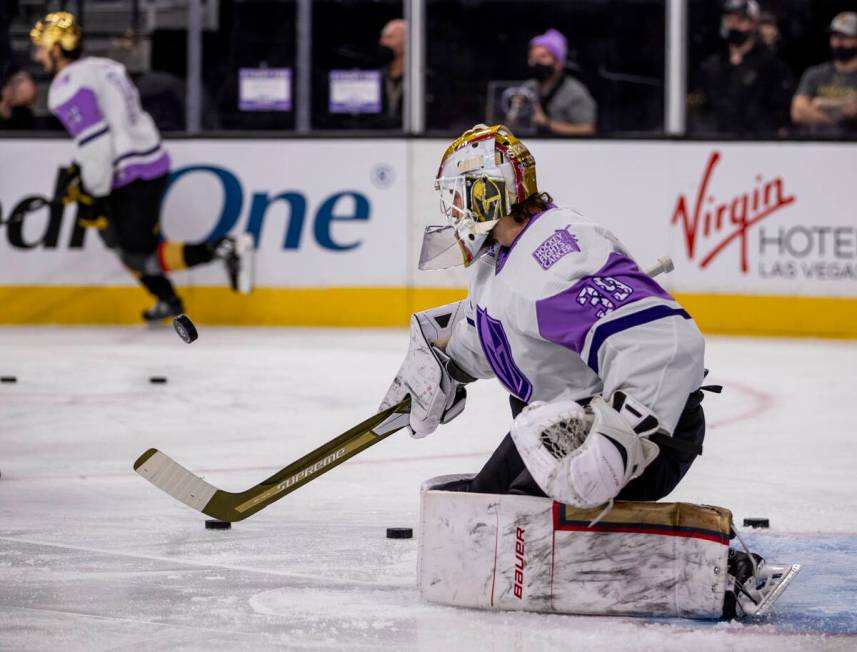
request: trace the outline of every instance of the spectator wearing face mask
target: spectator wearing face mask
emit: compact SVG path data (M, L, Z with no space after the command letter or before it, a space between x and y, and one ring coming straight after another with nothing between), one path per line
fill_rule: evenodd
M724 5L721 23L721 37L727 42L727 49L711 56L702 63L691 84L691 91L688 96L688 127L691 132L724 134L750 138L783 135L789 124L789 105L793 88L792 76L785 64L764 44L759 35L760 6L754 0L728 0Z
M566 74L565 69L567 58L567 43L565 38L558 30L551 29L532 39L529 44L528 63L531 79L524 83L536 99L533 109L533 121L540 134L566 136L594 134L595 128L597 107L595 102L584 85Z
M379 48L388 60L383 69L383 99L384 121L390 128L402 128L402 121L405 63L405 50L407 23L401 19L393 19L384 25L379 40Z
M839 136L857 135L857 12L842 12L834 18L829 29L832 61L811 67L804 73L791 105L792 120L808 134Z

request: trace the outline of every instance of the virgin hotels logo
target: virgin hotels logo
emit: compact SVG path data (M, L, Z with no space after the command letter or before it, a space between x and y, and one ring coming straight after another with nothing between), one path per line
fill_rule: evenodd
M689 260L698 260L700 269L705 269L734 242L740 248L740 271L746 274L749 270L748 255L748 236L750 229L797 200L794 195L787 195L782 176L767 180L760 174L750 183L739 180L747 190L729 197L718 197L711 189L713 177L722 156L718 151L713 151L709 157L694 197L691 211L690 199L683 194L679 195L672 217L671 224L681 224L686 252Z

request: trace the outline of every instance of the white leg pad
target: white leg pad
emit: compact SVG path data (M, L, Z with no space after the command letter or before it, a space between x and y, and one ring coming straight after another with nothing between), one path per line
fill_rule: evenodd
M581 510L538 497L440 491L432 488L461 476L443 476L424 483L422 492L418 579L422 597L428 601L462 607L578 614L659 616L714 619L721 616L727 576L727 560L731 513L724 508L678 503L618 502L595 526L589 526L602 509Z

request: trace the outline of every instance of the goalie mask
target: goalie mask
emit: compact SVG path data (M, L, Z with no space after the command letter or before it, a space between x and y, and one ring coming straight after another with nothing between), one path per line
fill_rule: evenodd
M484 249L489 234L501 217L510 213L513 206L537 193L535 162L529 150L503 125L478 125L463 134L448 147L442 158L435 182L435 189L440 198L441 211L447 224L428 227L425 232L418 266L421 270L442 269L459 265L469 266L477 259Z

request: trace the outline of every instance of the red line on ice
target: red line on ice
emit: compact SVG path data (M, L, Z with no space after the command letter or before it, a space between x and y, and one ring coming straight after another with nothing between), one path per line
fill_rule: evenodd
M709 422L708 428L720 428L739 422L752 419L772 408L775 402L774 397L758 389L727 379L724 383L727 391L736 390L750 396L755 401L753 405L733 416ZM427 456L409 456L390 458L366 459L354 459L349 461L348 465L367 464L404 463L430 460L453 459L489 456L491 451L476 451L478 452L438 454ZM3 482L29 480L34 481L60 479L104 479L128 477L133 471L124 472L86 473L75 473L18 477L4 473ZM193 472L198 474L219 473L230 473L250 471L262 472L276 470L280 467L266 465L260 466L197 469Z
M736 390L750 396L754 402L752 406L734 416L714 421L708 423L708 428L719 428L739 422L752 419L760 415L769 410L773 407L775 400L773 396L761 390L733 381L724 381L725 388L724 391Z

